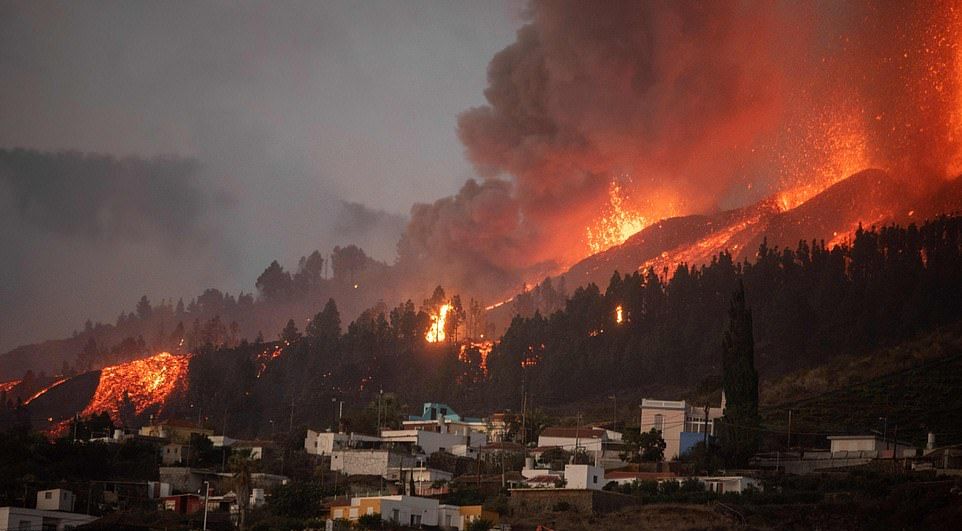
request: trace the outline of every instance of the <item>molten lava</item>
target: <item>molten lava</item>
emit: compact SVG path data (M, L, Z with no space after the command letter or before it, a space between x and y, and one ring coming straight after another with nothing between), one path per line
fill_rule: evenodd
M82 412L81 416L93 415L106 410L114 421L119 420L119 410L127 395L136 415L151 407L163 406L175 392L186 392L190 354L178 355L162 352L154 356L102 369L99 383L91 401Z
M445 331L447 315L452 307L449 303L445 303L438 309L437 313L432 313L431 318L432 323L425 336L426 340L431 343L440 342L444 341L446 338L446 333Z
M47 392L63 383L68 379L62 378L41 389L31 396L24 401L24 404L28 404L39 397L47 393Z
M592 254L600 252L622 243L630 237L643 229L649 224L649 220L644 216L626 206L627 195L617 181L612 181L609 190L609 199L604 216L591 227L586 228L588 248Z
M19 380L14 380L0 383L0 392L9 392L22 381L18 379Z

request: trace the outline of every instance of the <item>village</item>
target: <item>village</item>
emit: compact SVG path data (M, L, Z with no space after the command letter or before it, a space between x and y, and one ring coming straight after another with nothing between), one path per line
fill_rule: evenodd
M141 529L129 522L133 511L158 512L191 529L232 529L261 508L275 506L299 482L259 464L277 460L306 463L321 490L302 489L301 496L311 496L320 516L308 520L304 528L334 530L387 528L481 530L527 529L511 522L544 521L559 513L596 517L642 505L692 497L725 519L744 520L731 501L763 494L778 477L879 470L924 475L932 480L962 476L962 446L938 447L933 433L923 449L886 434L828 435L824 446L755 454L747 469L707 471L694 454L714 448L725 407L723 394L721 404L704 407L681 400L641 399L632 437L616 429L613 421L542 427L536 440L525 441L520 425L529 420L512 412L495 412L486 417L464 417L444 403L424 403L420 414L406 416L397 429L381 425L376 433L357 433L325 427L306 430L300 450L285 453L280 440L242 441L189 421L172 419L130 430L118 429L76 442L87 445L146 444L156 453L158 481L100 481L70 487L37 489L29 507L0 507L0 529ZM82 507L71 488L87 489ZM223 457L219 464L197 457L201 453ZM233 464L240 457L245 467L228 469L228 454Z

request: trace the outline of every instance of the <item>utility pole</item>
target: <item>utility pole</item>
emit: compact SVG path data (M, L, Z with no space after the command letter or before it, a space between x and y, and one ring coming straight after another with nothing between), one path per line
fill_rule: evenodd
M576 458L580 447L580 433L582 421L582 413L579 412L577 416L576 437L575 453L574 458Z
M526 371L526 367L524 362L522 362L522 419L521 430L522 446L526 448Z
M709 418L710 406L706 403L704 410L704 416L705 420L704 427L703 444L707 453L708 442L709 424Z

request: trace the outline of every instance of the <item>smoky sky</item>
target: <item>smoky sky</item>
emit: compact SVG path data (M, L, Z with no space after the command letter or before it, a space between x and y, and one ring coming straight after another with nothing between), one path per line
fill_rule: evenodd
M88 319L111 321L144 293L152 299L190 297L206 287L251 291L255 277L273 258L290 267L315 248L328 253L333 246L357 243L379 260L394 262L397 239L412 205L454 193L474 172L457 137L456 114L483 101L485 66L493 54L512 40L524 7L518 2L455 3L433 2L90 2L5 2L0 5L0 144L8 168L0 179L3 260L0 277L0 349L70 333Z

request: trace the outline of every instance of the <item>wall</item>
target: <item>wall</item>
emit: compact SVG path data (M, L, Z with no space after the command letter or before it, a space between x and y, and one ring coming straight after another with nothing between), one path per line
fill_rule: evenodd
M666 443L664 455L666 461L677 458L680 454L681 444L681 434L684 430L686 407L684 402L678 402L682 405L680 409L672 408L642 407L640 417L640 428L642 432L649 432L655 425L656 415L661 414L663 418L663 425L662 436Z
M604 487L605 481L603 468L589 465L577 465L567 464L565 467L565 489L579 489L600 490Z

